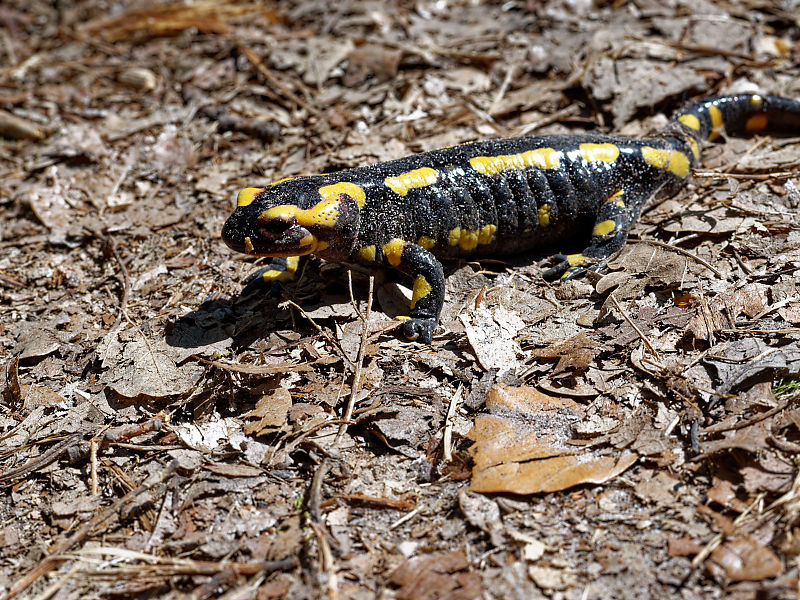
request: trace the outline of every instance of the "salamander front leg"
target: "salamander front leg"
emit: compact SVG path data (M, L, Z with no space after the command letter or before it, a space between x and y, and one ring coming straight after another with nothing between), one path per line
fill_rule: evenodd
M383 256L388 264L411 276L413 281L412 299L410 305L410 314L403 326L404 333L408 339L430 343L441 312L444 300L444 277L442 265L431 253L420 246L400 239L393 239L382 247Z
M290 257L274 257L269 265L259 269L248 276L244 281L245 286L242 290L241 295L245 296L257 291L276 293L278 288L279 283L293 280L296 275L300 257L296 256Z
M638 199L627 198L625 190L620 190L608 198L601 206L597 215L588 247L580 253L567 255L559 254L553 257L561 261L542 275L546 279L554 279L560 276L561 280L567 280L583 274L589 269L596 270L602 269L607 261L623 247L627 239L630 227L638 215L642 201Z

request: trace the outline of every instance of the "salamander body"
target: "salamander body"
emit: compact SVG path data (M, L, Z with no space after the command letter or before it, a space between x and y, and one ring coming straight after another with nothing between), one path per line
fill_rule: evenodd
M444 277L440 258L496 257L544 246L556 246L588 236L588 246L579 254L555 255L559 262L544 276L572 278L589 268L600 269L624 244L630 229L646 203L655 196L674 194L685 182L699 156L701 144L730 134L751 133L769 130L784 133L800 131L800 102L774 96L746 94L711 98L689 105L679 112L665 129L654 137L634 138L597 135L550 135L479 141L329 174L283 179L264 188L247 188L238 193L237 208L224 225L222 238L231 249L257 256L294 257L313 253L329 261L348 261L371 265L389 265L411 276L413 287L410 316L403 325L406 337L430 343L444 300ZM296 268L296 259L288 258L259 273L265 282L283 278Z

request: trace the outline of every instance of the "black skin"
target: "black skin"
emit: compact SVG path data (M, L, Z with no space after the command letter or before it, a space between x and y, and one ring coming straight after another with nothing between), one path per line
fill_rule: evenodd
M289 179L257 191L247 205L238 207L223 227L222 238L232 249L256 256L293 256L312 252L329 261L393 266L415 279L422 276L430 291L420 294L403 327L407 338L430 343L444 302L444 277L440 259L495 257L588 237L588 247L578 255L556 255L557 263L544 277L570 279L590 269L601 270L609 259L622 248L644 205L654 196L675 194L684 184L697 158L698 149L705 143L729 134L775 131L785 134L800 132L800 102L768 95L745 94L705 99L682 108L663 132L648 138L630 138L595 135L559 135L489 140L452 147L330 174ZM317 222L308 215L328 217ZM271 209L288 206L291 210L276 211ZM336 193L323 195L333 185ZM280 270L280 261L269 268Z

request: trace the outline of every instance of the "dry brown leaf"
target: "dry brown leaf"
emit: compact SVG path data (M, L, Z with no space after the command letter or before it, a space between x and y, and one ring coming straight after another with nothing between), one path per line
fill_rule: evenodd
M466 571L469 565L465 555L459 551L454 552L437 552L409 559L399 566L390 576L390 581L400 587L396 597L400 600L431 600L445 597L449 600L468 600L480 598L482 593L480 576L476 573Z
M670 536L667 541L668 545L668 556L673 557L694 555L701 552L705 545L697 541L686 535L680 538Z
M57 404L66 401L63 397L57 393L47 388L36 385L22 385L20 388L20 396L23 401L23 414L28 414L34 409L39 406L45 406Z
M747 504L738 499L735 491L730 481L721 479L717 477L713 477L712 482L712 487L706 491L708 499L726 508L740 512L744 511L747 507Z
M543 349L534 351L533 355L538 358L551 359L558 359L558 363L553 371L554 375L567 370L577 373L585 372L600 351L596 342L590 338L588 333L584 332L565 340L558 341Z
M586 483L601 484L621 474L637 460L638 455L625 450L618 458L610 456L596 458L589 456L575 455L556 457L525 463L510 463L488 468L481 471L473 470L473 478L470 489L477 492L486 493L507 492L521 494L558 491Z
M504 492L524 494L565 489L583 483L602 483L622 472L635 462L637 454L627 451L618 456L604 456L588 454L574 455L575 448L566 444L573 436L572 424L582 417L583 409L571 399L549 396L529 387L509 388L494 385L487 396L486 407L492 414L478 417L468 437L476 443L470 449L474 459L473 478L470 490L483 493Z
M753 536L743 538L730 539L714 550L706 564L710 571L717 576L723 575L732 581L758 581L779 575L782 571L782 564L776 555Z
M292 400L290 392L286 388L279 387L264 395L257 403L255 408L251 411L244 415L244 417L257 418L261 420L245 425L244 431L248 435L261 433L265 429L281 428L286 424L289 410L292 406Z
M513 311L500 305L492 308L481 306L463 313L459 317L465 328L467 338L481 366L485 369L498 369L499 373L503 373L515 370L519 363L518 358L522 353L518 343L514 339L520 330L525 327L524 321Z
M642 480L635 486L634 491L637 496L642 499L660 505L669 506L675 502L675 487L681 482L666 472L645 471L641 473Z

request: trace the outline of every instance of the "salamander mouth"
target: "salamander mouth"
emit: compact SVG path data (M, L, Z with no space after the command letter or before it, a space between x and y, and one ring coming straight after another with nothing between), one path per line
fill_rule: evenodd
M319 246L319 240L304 227L296 225L292 225L283 228L283 232L277 233L278 227L270 227L258 226L259 233L254 236L246 236L243 241L243 252L253 256L298 256L313 253Z

